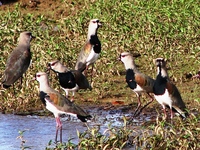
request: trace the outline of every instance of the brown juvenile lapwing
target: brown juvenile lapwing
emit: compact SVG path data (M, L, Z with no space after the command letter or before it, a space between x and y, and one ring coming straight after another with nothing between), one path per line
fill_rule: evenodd
M94 64L98 58L100 54L101 50L101 43L99 39L98 40L97 31L100 26L101 26L101 22L97 19L92 19L89 24L88 31L87 39L86 42L81 50L76 63L75 70L78 70L82 72L84 71L84 74L87 75L87 72L89 65L92 65L92 69L91 74L92 72L93 74L93 70ZM92 79L92 74L91 75L91 81Z
M77 70L70 70L62 64L61 63L60 61L56 60L48 63L48 68L52 70L57 74L59 81L60 85L65 92L66 94L67 99L68 97L69 91L73 92L72 93L72 102L74 99L75 92L79 90L80 89L88 89L92 90L92 89L87 79L82 73L81 71Z
M14 49L8 58L6 64L5 70L3 75L2 82L4 88L8 88L13 84L20 78L21 78L21 84L22 82L22 77L24 73L25 73L29 66L31 61L30 43L33 36L32 36L31 32L26 32L28 31L24 32L23 32L20 34L18 46Z
M168 107L170 108L171 118L172 120L173 116L173 112L177 113L183 117L185 118L187 116L186 107L179 92L177 88L169 79L166 67L166 60L165 60L162 58L158 58L154 60L154 62L157 68L157 75L153 89L155 98L158 102L162 105L164 113L164 117L166 120L167 116L166 111L166 107Z
M74 103L72 102L64 96L59 93L53 89L49 86L49 82L47 74L44 72L39 72L37 73L36 74L36 80L39 82L40 98L42 102L46 107L46 108L54 114L56 121L56 135L55 140L57 143L57 137L59 129L60 131L60 142L62 142L62 124L59 116L62 114L69 114L75 116L83 122L85 122L88 120L86 119L91 119L91 116L78 106Z
M124 64L126 71L126 81L128 85L136 94L138 98L138 105L134 113L134 116L140 115L138 114L148 105L153 101L153 97L148 93L153 93L153 85L155 81L155 80L148 76L140 72L137 68L134 61L134 58L131 53L127 52L124 52L120 54L119 60L121 60ZM147 93L151 99L148 103L141 108L139 112L138 111L141 106L141 102L140 97L141 97L141 93L143 93L143 92Z

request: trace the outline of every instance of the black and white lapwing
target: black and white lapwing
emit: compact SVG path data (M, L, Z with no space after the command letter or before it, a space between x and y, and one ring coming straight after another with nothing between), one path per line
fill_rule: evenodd
M138 98L138 105L134 113L134 117L135 116L139 115L140 112L153 101L153 97L148 93L153 93L153 87L155 80L148 76L140 72L137 68L134 61L134 58L131 53L127 52L124 52L120 54L119 60L121 60L124 64L126 71L126 81L128 85L136 94ZM141 106L141 102L140 97L141 97L141 93L147 93L151 100L145 105L141 108L139 112L138 111Z
M187 115L185 103L183 101L179 91L175 85L171 82L168 76L166 65L166 60L162 58L158 58L154 60L154 62L157 68L157 75L153 89L154 95L156 100L162 105L164 113L164 117L165 119L167 118L166 107L168 107L170 108L171 118L172 120L173 116L173 112L174 112L180 115L185 118Z
M87 89L92 90L92 89L87 79L82 73L81 71L77 70L70 70L59 61L57 60L53 61L48 63L48 68L52 70L57 74L61 88L65 91L67 99L70 91L72 92L72 99L71 99L73 102L74 98L75 92L79 90L80 89Z
M87 39L82 49L81 50L76 63L75 70L78 70L82 72L84 71L84 73L87 77L87 72L89 65L93 65L92 66L91 74L92 72L93 74L93 70L94 64L99 57L101 50L101 43L97 35L97 31L100 26L102 26L101 22L97 19L92 19L89 24L88 31ZM91 81L92 79L92 74L91 75Z
M30 43L33 37L31 32L25 31L20 34L18 46L14 49L10 55L7 60L5 69L2 80L2 84L4 88L8 88L13 84L20 78L21 78L21 84L22 82L22 77L23 75L27 70L30 64L31 60Z
M59 116L63 114L68 114L76 117L82 121L82 122L86 122L87 120L92 118L91 115L90 115L81 108L74 103L72 102L64 96L59 93L55 90L51 88L49 84L48 75L44 72L38 72L37 74L36 72L35 79L39 82L40 98L42 102L46 107L46 108L54 114L56 122L56 133L55 140L57 143L57 137L59 129L60 131L60 142L62 142L62 124Z

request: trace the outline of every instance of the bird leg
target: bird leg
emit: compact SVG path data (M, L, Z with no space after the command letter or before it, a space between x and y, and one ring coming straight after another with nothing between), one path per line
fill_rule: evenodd
M66 94L66 98L68 98L69 93L68 90L63 88Z
M13 89L14 96L16 96L16 94L14 84L12 85Z
M165 106L163 106L164 118L165 121L167 119L167 115Z
M135 117L139 115L145 107L146 107L151 103L152 103L154 99L153 98L149 93L147 93L148 95L151 99L150 101L139 110L137 114L135 114Z
M93 72L94 64L92 64L91 73L91 79L90 83L92 83Z
M58 130L60 130L60 143L62 143L62 124L59 117L56 117L56 135L55 140L56 144L58 141L57 140Z
M21 86L22 87L23 80L23 76L20 77L20 81L21 83L20 82Z
M84 71L84 74L87 78L87 74L88 68L90 66L86 65L86 67Z
M74 97L75 93L73 90L72 95L71 101L73 102L74 101Z
M20 89L22 89L23 79L23 74L20 78L20 84L19 82L20 86ZM26 74L26 73L25 72L25 74Z
M138 95L138 105L133 115L133 117L135 117L140 106L141 106L140 95Z
M173 114L174 116L172 109L173 108L170 108L171 118L172 120L173 118Z

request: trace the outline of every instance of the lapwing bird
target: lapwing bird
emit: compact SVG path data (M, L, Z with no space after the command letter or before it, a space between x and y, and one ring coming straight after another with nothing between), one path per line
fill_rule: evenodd
M132 54L128 52L124 52L120 54L119 60L121 60L124 64L126 71L126 81L128 85L136 94L138 98L138 105L134 113L134 117L135 116L139 115L140 112L153 101L153 97L148 93L153 93L153 87L155 80L148 76L142 73L138 70L134 61L134 58ZM141 97L141 93L147 93L151 100L145 105L141 108L139 112L138 111L141 106L141 102L140 97Z
M167 118L166 107L168 107L170 108L171 118L172 120L173 116L173 112L177 113L181 116L185 118L187 116L186 107L183 101L179 91L175 85L169 79L166 67L166 60L162 58L158 58L154 60L154 62L157 68L157 75L153 89L154 95L156 100L162 105L164 113L164 117L165 119Z
M2 80L2 84L4 88L8 88L13 84L20 78L21 78L21 84L22 82L22 77L24 73L25 73L29 66L31 61L30 43L33 37L31 32L26 32L23 32L20 34L18 46L14 49L10 55L7 60L5 69Z
M42 102L46 107L46 108L54 114L56 122L56 135L55 140L57 143L57 136L60 129L60 142L62 142L62 124L59 116L63 114L67 114L72 115L76 117L82 121L82 122L86 122L87 120L92 118L91 116L78 106L74 103L72 102L64 96L59 93L55 90L50 87L48 77L46 73L44 72L37 72L36 75L35 79L39 82L40 98Z
M80 89L88 89L92 90L92 89L87 79L82 73L81 71L77 70L70 70L59 61L57 60L53 61L48 63L48 68L52 70L57 74L59 81L60 85L65 92L68 99L69 91L73 92L72 93L72 102L74 99L75 92L79 90Z
M98 28L102 25L100 21L97 19L92 19L89 24L88 31L87 39L86 42L81 50L76 63L75 70L78 70L82 72L84 71L84 74L87 75L87 72L89 65L92 65L91 75L91 79L92 81L92 76L94 64L98 58L100 54L101 50L101 43L99 39L98 40L97 32Z

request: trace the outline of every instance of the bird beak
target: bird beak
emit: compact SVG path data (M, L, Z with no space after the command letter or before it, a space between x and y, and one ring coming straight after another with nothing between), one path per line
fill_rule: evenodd
M31 34L31 40L37 38Z
M51 69L51 64L49 62L47 65L47 68L45 72L46 72L48 75Z
M119 61L121 61L121 53L117 59Z
M98 22L98 26L101 27L102 26L102 22Z
M33 79L30 80L32 81L36 80L36 73L35 76Z

